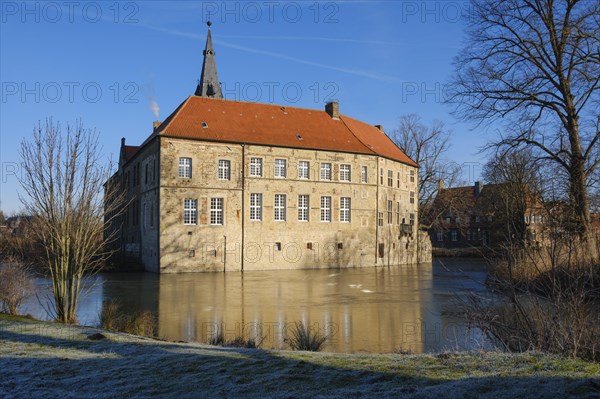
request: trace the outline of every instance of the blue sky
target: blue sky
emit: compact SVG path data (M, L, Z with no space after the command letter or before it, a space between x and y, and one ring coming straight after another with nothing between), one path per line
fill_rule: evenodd
M205 23L210 17L219 75L226 98L322 109L327 100L339 100L340 112L372 124L383 124L387 132L397 126L400 115L417 113L427 122L442 120L452 131L450 160L463 165L464 181L471 183L478 178L484 157L477 152L491 133L456 120L451 114L451 107L443 103L445 85L452 72L452 62L464 38L464 25L458 15L469 7L467 1L192 1L24 2L2 1L0 21L0 153L2 168L0 208L9 213L19 210L17 175L20 171L18 149L21 140L31 136L34 124L50 116L64 124L80 118L85 126L98 130L105 157L117 159L121 136L133 145L141 143L151 132L154 115L150 105L154 101L159 108L158 119L163 120L188 96L193 94L200 73L207 28Z

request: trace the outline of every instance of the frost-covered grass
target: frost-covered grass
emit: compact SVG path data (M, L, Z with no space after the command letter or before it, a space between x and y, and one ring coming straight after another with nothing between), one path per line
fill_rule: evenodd
M201 344L173 343L102 331L94 328L60 325L0 315L0 398L56 398L161 397L186 398L209 397L213 398L266 397L292 398L301 397L335 397L354 398L358 397L471 398L572 397L591 398L600 396L600 365L536 353L515 354L493 353L446 353L438 355L360 355L280 351L215 347ZM99 331L108 338L103 340L89 340L88 336Z

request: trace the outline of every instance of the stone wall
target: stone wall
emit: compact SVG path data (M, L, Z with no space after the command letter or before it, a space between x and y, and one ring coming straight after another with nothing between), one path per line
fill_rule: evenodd
M212 143L162 137L160 141L160 272L282 269L303 268L362 267L367 266L412 263L417 262L415 237L418 220L416 200L416 178L411 179L410 170L415 168L376 156L310 150L234 144ZM198 204L198 224L183 224L183 202L185 198L196 199ZM222 225L210 225L210 198L224 198L224 220ZM252 193L262 194L262 220L250 220L250 197ZM298 217L298 195L309 195L309 221L300 221ZM285 194L285 221L275 221L274 199L276 194ZM178 177L179 157L192 158L192 175L190 179ZM144 261L148 270L155 270L152 255L155 242L150 239L143 244ZM324 196L331 197L331 222L321 221L321 200ZM340 221L340 201L341 197L350 198L351 206L350 221ZM231 167L229 180L218 179L218 160L229 160ZM250 158L262 158L262 176L250 176ZM284 159L286 163L286 178L275 176L275 159ZM331 181L321 180L321 163L331 163ZM299 161L309 162L309 179L299 177L298 170ZM340 181L340 165L350 165L351 175L350 181ZM393 203L391 223L388 223L387 200ZM362 182L361 171L364 165L367 169L367 182ZM382 226L378 226L378 212L383 212L384 218ZM393 173L392 185L388 185L388 169ZM410 191L415 193L415 203L410 203ZM410 226L410 213L414 214L414 226ZM383 185L380 179L380 170L384 171ZM245 175L241 172L245 164Z

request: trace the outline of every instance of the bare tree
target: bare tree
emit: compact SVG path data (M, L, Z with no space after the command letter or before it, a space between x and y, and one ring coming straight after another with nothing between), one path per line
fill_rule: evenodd
M598 124L600 113L598 105L600 70L600 2L592 0L472 0L468 22L468 38L465 47L456 60L456 71L451 90L450 100L457 104L457 112L465 118L481 122L501 119L507 123L507 131L492 146L515 148L526 146L536 158L550 160L556 168L564 171L565 181L575 226L581 239L589 241L591 233L590 205L587 187L588 180L600 163L600 131Z
M52 276L55 315L58 322L75 323L82 278L87 274L98 270L109 255L106 249L107 242L113 239L112 235L104 236L104 216L109 214L116 218L123 202L117 200L110 202L112 209L106 209L102 200L103 186L108 179L110 168L101 165L99 145L95 131L85 129L79 121L74 127L67 125L65 134L59 123L55 124L50 118L43 126L40 122L34 130L32 141L24 140L21 145L20 153L23 165L23 174L20 181L24 191L21 197L25 210L32 218L33 230L43 250L42 263ZM106 191L105 195L118 198L120 193Z
M413 114L400 116L399 126L391 132L391 137L395 144L399 147L412 159L419 164L418 186L419 190L419 204L429 204L434 198L438 188L439 180L452 181L456 178L456 168L447 169L449 163L445 156L450 146L449 141L450 134L442 121L435 121L431 127L424 124L419 115Z
M400 117L399 126L391 132L391 138L397 146L403 150L409 157L419 164L418 190L420 222L421 226L438 218L429 214L440 185L440 180L451 186L458 179L461 169L444 157L450 147L449 140L450 134L442 121L436 121L430 126L425 125L417 114L408 114Z
M541 178L539 172L539 165L527 150L497 152L486 164L482 173L487 182L494 185L492 194L483 200L482 207L488 210L492 210L494 215L492 230L498 237L495 241L510 243L511 249L516 246L523 246L527 238L527 229L525 218L544 211L543 207L541 185Z

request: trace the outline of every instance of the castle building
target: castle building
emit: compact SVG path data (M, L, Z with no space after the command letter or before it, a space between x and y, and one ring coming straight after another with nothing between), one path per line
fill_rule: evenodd
M118 229L118 238L114 247L124 258L141 262L146 270L163 273L180 272L353 267L406 264L430 260L430 247L418 245L417 178L418 166L391 141L380 126L373 126L341 114L337 102L326 103L324 111L223 99L219 84L209 24L201 76L194 95L189 97L163 122L155 122L153 131L140 146L130 146L122 139L118 170L108 183L120 186L127 197L127 209L106 229Z

